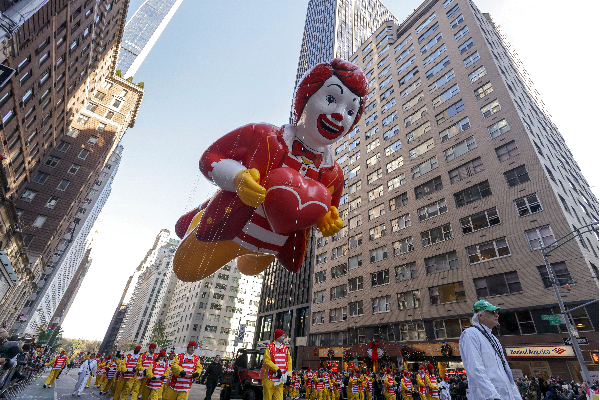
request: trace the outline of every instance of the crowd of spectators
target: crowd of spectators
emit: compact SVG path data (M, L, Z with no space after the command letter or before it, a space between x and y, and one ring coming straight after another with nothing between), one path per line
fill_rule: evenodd
M585 383L568 382L559 378L551 378L547 380L540 378L531 377L527 378L520 378L515 381L524 400L541 400L545 399L560 400L587 400L591 399L592 394L598 394L598 382L592 385L588 385Z

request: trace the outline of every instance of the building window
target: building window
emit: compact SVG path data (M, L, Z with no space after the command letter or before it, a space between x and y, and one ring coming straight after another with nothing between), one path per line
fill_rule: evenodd
M392 230L393 233L411 226L410 217L409 213L399 217L391 220Z
M468 247L466 249L470 264L473 264L501 257L510 256L510 250L506 239L505 237Z
M20 200L26 201L27 202L31 202L35 197L37 193L37 192L30 189L26 189L22 195L21 194Z
M82 149L79 154L78 157L79 158L85 160L89 154L90 152L90 151L86 149Z
M425 174L438 167L437 155L420 164L415 167L411 168L412 180L416 179Z
M477 50L476 52L471 55L465 59L463 60L465 67L466 68L467 68L474 64L474 62L478 61L480 58L480 57Z
M456 95L460 92L458 85L456 84L444 92L439 96L432 101L434 109L438 107L448 100Z
M464 110L464 104L462 100L459 100L459 101L455 103L449 107L445 110L435 116L436 118L437 125L439 125L451 118L458 113Z
M47 160L44 165L52 168L56 167L56 166L60 160L60 158L53 156L49 156Z
M474 175L484 170L485 170L482 161L480 157L479 157L464 164L463 164L456 168L449 171L449 176L451 184L458 182L464 179Z
M476 278L473 280L477 295L478 298L482 298L514 293L521 292L522 288L516 271L488 276L480 278Z
M549 224L541 227L525 231L525 234L529 244L531 250L535 250L540 249L544 246L548 246L556 241L551 228Z
M316 273L315 274L315 282L316 284L324 282L326 279L326 271L320 271Z
M376 181L382 177L382 170L380 167L379 169L367 175L367 180L368 184L370 184Z
M312 321L312 325L323 324L325 321L324 316L324 311L319 311L321 312L313 312Z
M42 172L37 172L35 176L33 177L32 181L41 185L42 185L45 183L49 176L50 175Z
M431 138L426 141L418 146L414 148L409 151L409 156L410 160L412 160L422 155L428 151L434 148L434 142L433 138Z
M357 276L359 277L352 278L348 280L348 292L352 292L360 290L364 289L363 288L363 277L361 276Z
M385 270L378 271L374 273L371 273L371 283L372 287L374 287L386 284L390 283L389 282L389 270L387 269Z
M331 278L334 279L344 276L347 274L347 268L346 264L342 264L331 268Z
M361 197L357 197L352 201L350 202L349 207L349 211L352 211L360 207L361 205L362 199Z
M368 210L368 220L370 221L375 219L385 214L385 208L383 204L374 207Z
M526 165L522 165L518 167L510 170L504 173L505 178L509 188L530 181L530 178L526 169Z
M409 143L420 137L430 131L431 127L431 125L429 121L410 132L406 135L407 141Z
M446 150L444 152L446 163L458 157L463 155L469 151L477 147L477 145L475 141L474 136L472 136L460 142Z
M357 227L362 225L362 215L360 214L348 220L349 221L348 225L350 229L353 229Z
M421 306L420 295L420 291L418 290L406 291L408 292L397 293L398 310L404 310L418 308Z
M456 282L458 283L453 283L429 288L430 301L432 305L439 304L461 301L466 301L466 297L463 285L463 282Z
M519 154L520 153L514 140L513 140L495 149L495 151L499 161L502 162L507 160Z
M98 137L92 135L88 140L88 144L92 145L96 144L96 143L98 139Z
M57 203L59 199L58 197L52 196L51 196L47 202L45 206L47 208L53 209Z
M80 166L76 164L72 164L68 171L69 174L73 174L73 175L77 173L77 172L80 167Z
M504 336L513 335L517 335L536 334L536 329L529 310L515 311L517 312L512 311L502 312L499 313L499 320L500 324L499 333Z
M412 237L407 237L409 238L402 239L393 243L394 255L394 256L398 256L400 255L414 250L413 239Z
M486 180L454 194L455 203L457 208L467 205L486 197L490 196L492 193L487 180Z
M401 336L400 341L422 341L426 340L426 335L424 326L424 322L414 322L412 323L404 323L400 324L400 332Z
M39 215L32 224L32 226L37 228L41 228L47 219L47 217L45 216Z
M387 259L387 248L386 246L382 246L375 249L370 250L370 263L378 262Z
M487 118L492 115L500 111L501 107L498 100L497 99L480 108L480 110L483 116L483 118ZM488 130L489 132L489 127Z
M536 193L534 193L529 195L519 198L514 201L515 206L520 217L526 216L543 210L539 200Z
M404 172L403 173L399 175L389 180L388 180L387 184L388 188L388 192L398 188L406 183L405 176Z
M347 320L347 307L344 306L339 308L331 309L330 312L329 322L331 323L335 322L339 322Z
M348 247L351 249L359 246L362 245L362 233L360 233L356 235L349 238L348 241Z
M481 86L474 91L476 99L478 100L484 97L493 92L493 88L491 82L489 82Z
M371 299L372 301L372 313L375 314L383 312L387 312L391 310L391 296L384 296L380 297Z
M24 246L25 247L29 247L34 239L35 237L34 235L26 233L27 234L23 234Z
M405 193L400 194L389 200L389 205L390 211L394 211L399 208L408 204L408 199L406 191Z
M458 338L461 336L462 331L471 326L469 318L456 318L452 319L438 320L434 321L434 326L436 339L441 340L439 339Z
M332 249L332 255L331 259L333 260L346 255L348 251L348 246L347 244L343 244L343 245L336 247Z
M501 223L496 207L492 208L460 219L460 222L463 234L467 234L496 225Z
M350 317L356 316L360 316L364 314L363 307L363 300L359 300L361 301L349 302L349 312Z
M100 123L97 127L96 129L99 131L104 131L107 125L103 123Z
M386 235L385 224L384 224L377 226L369 230L369 240L372 241L380 238Z
M349 258L348 260L349 270L351 270L359 267L362 266L362 254L360 254Z
M552 263L551 266L558 286L563 286L570 282L571 282L571 277L565 262L559 262L557 263ZM552 287L552 283L550 281L547 269L545 265L537 267L543 282L545 288L548 288Z
M345 283L344 285L340 285L335 287L330 288L330 300L333 300L346 297L347 293L347 286Z
M431 257L425 259L426 273L431 274L435 273L459 268L459 264L457 254L455 250L450 252Z
M422 246L424 247L444 241L452 239L453 237L450 224L447 224L421 233Z
M57 187L57 189L61 191L65 191L68 186L69 186L70 182L67 180L61 180L61 181Z

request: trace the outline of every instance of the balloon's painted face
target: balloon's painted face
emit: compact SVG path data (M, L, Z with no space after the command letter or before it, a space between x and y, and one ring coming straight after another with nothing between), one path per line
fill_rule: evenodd
M299 124L304 124L311 135L313 140L320 144L327 145L334 142L340 137L348 133L349 129L353 124L358 110L360 106L360 98L353 93L336 76L332 76L324 82L323 86L309 98L303 111Z

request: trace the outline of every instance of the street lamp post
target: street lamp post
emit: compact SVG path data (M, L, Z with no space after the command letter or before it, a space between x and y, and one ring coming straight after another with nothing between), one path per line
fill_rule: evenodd
M548 259L548 255L553 251L584 233L592 231L598 230L598 221L592 223L570 232L552 243L546 246L542 244L541 251L547 271L549 281L553 286L560 310L565 324L575 353L581 368L583 378L586 382L591 383L591 378L577 340L577 338L574 333L576 328L571 325L570 314L573 310L598 301L598 299L589 302L583 305L574 308L570 310L566 310L559 291L559 286L553 270Z

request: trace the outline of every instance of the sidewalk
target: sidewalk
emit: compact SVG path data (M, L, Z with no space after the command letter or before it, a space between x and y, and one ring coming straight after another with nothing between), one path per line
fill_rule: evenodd
M48 372L44 373L41 377L34 381L28 386L22 392L15 396L15 399L25 399L48 400L54 400L54 389L44 389L43 385L50 371L49 369Z

